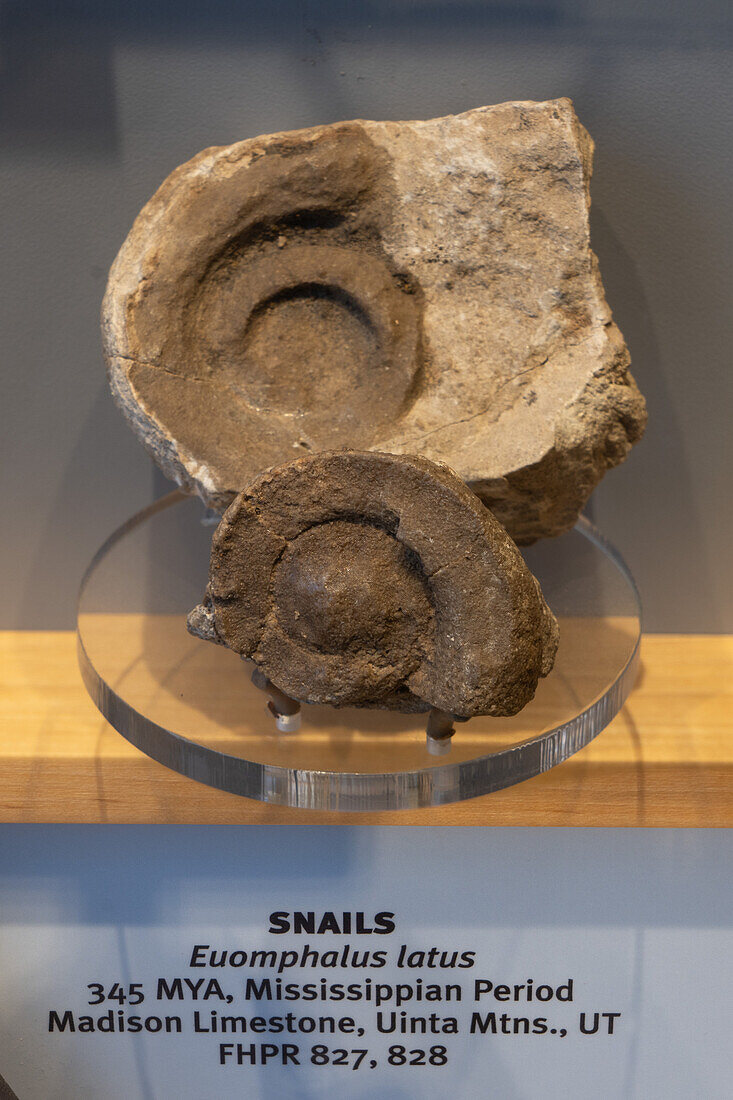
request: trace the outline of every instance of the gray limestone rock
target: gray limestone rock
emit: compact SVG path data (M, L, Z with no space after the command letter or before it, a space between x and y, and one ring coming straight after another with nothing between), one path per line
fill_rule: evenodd
M621 461L645 428L645 404L628 371L628 350L611 318L589 241L588 216L592 144L567 99L483 107L457 116L414 122L349 122L253 139L204 151L172 173L140 213L113 266L103 308L104 345L113 393L135 430L168 475L221 511L260 472L300 454L344 446L420 455L447 462L494 512L518 542L567 530L605 470Z
M557 624L514 543L493 516L447 466L418 457L369 452L337 451L308 456L268 471L231 503L214 535L207 598L189 616L189 631L252 659L276 688L299 701L414 711L436 709L465 719L477 714L514 715L533 697L539 677L551 671L557 646Z

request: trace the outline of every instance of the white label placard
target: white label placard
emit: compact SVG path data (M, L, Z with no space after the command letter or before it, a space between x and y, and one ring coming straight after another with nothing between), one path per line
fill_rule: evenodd
M0 872L0 1073L21 1100L83 1098L98 1100L226 1100L231 1097L326 1098L498 1098L626 1100L730 1097L733 957L729 834L719 831L317 827L4 827Z

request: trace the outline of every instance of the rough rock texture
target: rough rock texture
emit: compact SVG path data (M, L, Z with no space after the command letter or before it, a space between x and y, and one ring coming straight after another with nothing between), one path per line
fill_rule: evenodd
M189 615L189 629L200 637L221 642L258 665L273 684L293 698L307 702L419 711L434 707L460 717L515 714L533 697L539 677L551 671L557 646L557 624L515 545L492 515L449 468L418 457L341 450L304 457L268 472L238 496L225 514L214 536L207 598Z
M112 390L136 431L168 475L221 510L262 470L304 452L344 446L417 454L449 463L493 511L518 542L568 529L605 470L621 461L644 429L645 405L628 371L629 356L606 302L589 240L588 215L592 143L567 100L482 107L458 116L415 122L352 122L263 137L204 151L171 174L140 214L112 269L103 309L103 332Z

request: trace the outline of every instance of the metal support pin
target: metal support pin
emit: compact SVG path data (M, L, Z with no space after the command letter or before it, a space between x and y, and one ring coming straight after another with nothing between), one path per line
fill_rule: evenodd
M452 738L455 732L453 724L455 720L454 716L433 707L428 716L426 731L426 743L427 751L433 755L444 755L450 752Z
M292 733L300 729L301 723L301 705L274 685L259 668L254 668L252 675L252 682L255 687L267 693L269 697L267 709L274 718L277 729L281 732Z

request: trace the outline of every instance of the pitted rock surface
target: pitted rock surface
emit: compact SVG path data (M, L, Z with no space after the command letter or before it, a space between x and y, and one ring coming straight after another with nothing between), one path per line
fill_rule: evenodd
M171 174L142 211L113 265L103 308L104 345L113 393L135 430L168 475L221 510L264 469L304 453L345 446L427 456L448 463L479 495L520 543L569 528L604 471L621 461L645 428L645 404L628 371L629 355L605 300L587 228L592 144L567 99L486 106L457 116L414 122L351 122L262 137L204 151Z
M238 496L225 513L213 539L207 598L189 616L189 630L200 637L220 642L254 662L281 691L303 702L421 711L434 707L459 717L515 714L533 697L539 677L551 671L557 646L557 624L515 545L490 512L448 467L419 457L369 452L339 451L307 456L267 472Z

